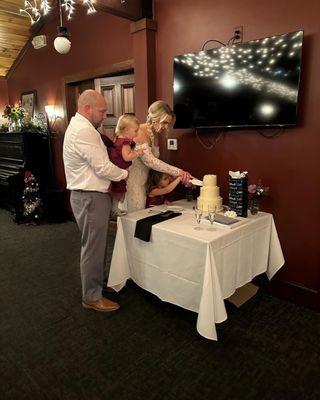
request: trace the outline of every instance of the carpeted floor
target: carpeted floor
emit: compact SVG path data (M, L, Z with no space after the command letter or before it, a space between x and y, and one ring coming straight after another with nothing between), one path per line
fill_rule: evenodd
M13 224L8 212L0 209L0 400L38 399L107 400L138 399L159 400L206 399L229 400L252 399L271 400L320 399L320 314L270 296L262 291L239 309L227 303L229 320L218 326L219 342L211 342L199 336L196 331L196 314L162 302L131 283L118 295L113 296L122 306L116 313L99 313L81 308L81 292L79 274L79 234L73 222L54 225L31 226ZM113 237L109 236L109 261L112 251Z

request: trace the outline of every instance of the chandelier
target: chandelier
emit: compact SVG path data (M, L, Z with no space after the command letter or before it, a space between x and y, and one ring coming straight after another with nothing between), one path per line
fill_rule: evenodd
M55 0L24 0L24 8L19 10L21 14L26 14L30 18L31 24L37 23L43 15L47 15L54 7ZM75 9L76 1L74 0L58 0L58 6L60 7L60 11L62 7L67 15L67 19L72 19L72 15ZM91 14L97 12L93 4L95 0L82 0L82 5L87 7L87 14Z

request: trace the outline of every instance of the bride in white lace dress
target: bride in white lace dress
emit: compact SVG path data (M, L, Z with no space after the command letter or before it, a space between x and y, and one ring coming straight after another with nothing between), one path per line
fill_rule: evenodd
M167 133L174 124L175 116L168 104L162 101L156 101L149 107L146 124L140 124L138 136L135 137L136 144L136 149L143 149L143 155L133 161L132 165L129 170L129 176L127 181L126 206L127 211L130 212L145 208L146 200L146 185L150 168L174 176L181 176L183 182L188 182L191 176L190 174L176 167L159 160L159 150L158 135Z

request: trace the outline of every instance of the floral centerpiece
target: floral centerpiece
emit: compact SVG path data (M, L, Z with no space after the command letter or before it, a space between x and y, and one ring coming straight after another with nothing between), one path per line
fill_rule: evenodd
M6 105L3 115L4 118L8 119L8 127L9 131L15 131L13 130L20 131L21 129L22 123L25 118L26 118L28 114L24 108L22 107L20 101L18 104L14 105Z
M14 106L10 105L6 105L4 110L3 117L6 118L9 122L0 124L0 132L18 132L22 131L27 132L34 132L42 134L48 134L48 128L46 118L43 113L40 113L32 118L31 118L26 110L19 104Z
M22 125L22 129L26 132L34 132L38 133L47 134L48 132L48 128L45 116L41 113L30 119L24 119Z
M249 207L251 214L257 214L259 210L259 208L258 201L269 193L269 187L264 187L261 182L261 180L259 180L257 184L252 184L248 186L248 193Z

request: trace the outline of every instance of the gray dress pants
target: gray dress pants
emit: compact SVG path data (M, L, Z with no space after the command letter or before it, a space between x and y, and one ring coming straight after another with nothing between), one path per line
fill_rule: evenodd
M103 282L106 277L105 269L108 226L111 207L111 199L109 193L104 193L89 191L71 191L71 195L70 200L72 209L78 226L81 232L81 247L80 268L82 287L82 299L85 301L94 301L102 298L102 290Z

